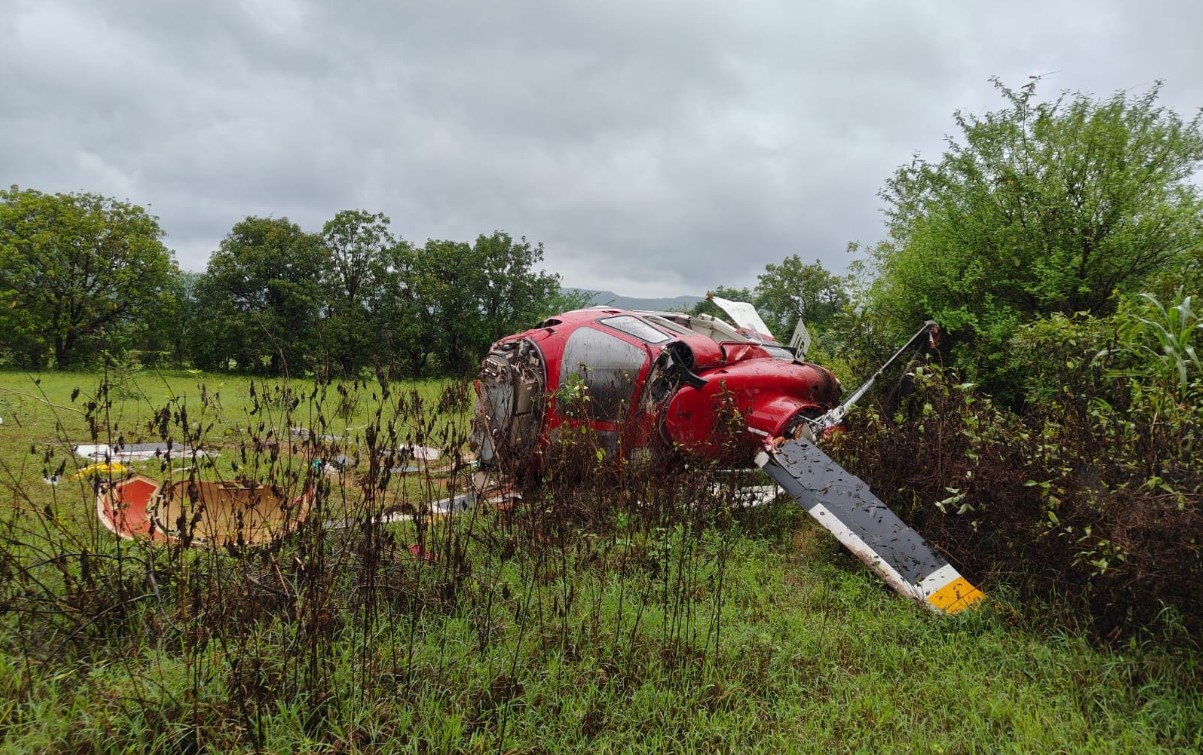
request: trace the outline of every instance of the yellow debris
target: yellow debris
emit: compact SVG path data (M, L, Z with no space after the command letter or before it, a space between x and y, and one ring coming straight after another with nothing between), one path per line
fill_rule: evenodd
M73 479L80 479L94 475L124 474L128 468L119 463L114 462L112 463L101 463L90 465L81 469L70 477Z

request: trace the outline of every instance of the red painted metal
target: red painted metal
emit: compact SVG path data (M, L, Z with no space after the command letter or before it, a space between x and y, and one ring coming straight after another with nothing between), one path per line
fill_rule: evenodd
M135 474L126 478L102 485L97 496L97 510L101 521L108 529L125 538L131 538L135 536L146 536L152 539L163 539L164 535L161 529L154 528L148 509L154 496L159 490L160 486L158 482L144 475Z
M536 447L498 450L499 460L511 469L527 468L562 425L586 427L621 438L622 454L633 448L648 447L689 458L748 464L767 438L796 435L805 423L801 418L818 416L839 404L840 383L823 367L791 358L779 344L762 336L753 339L729 326L717 329L713 320L676 314L595 308L559 314L533 329L499 340L490 352L498 357L534 347L543 372ZM566 401L580 378L600 396L615 387L589 384L606 349L632 360L624 375L621 416L580 416ZM492 406L487 387L477 380L478 423L493 422L493 436L504 435L510 419L504 407ZM588 352L572 344L589 343ZM626 323L621 330L606 321Z

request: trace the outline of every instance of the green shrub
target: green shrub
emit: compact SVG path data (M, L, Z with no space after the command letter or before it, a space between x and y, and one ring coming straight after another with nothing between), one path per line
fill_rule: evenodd
M1129 381L1114 376L1082 354L1052 365L1033 395L1042 397L1021 413L1002 410L952 373L930 368L916 372L916 389L891 416L871 411L859 420L857 431L840 435L831 450L835 458L861 477L895 510L950 555L954 562L987 585L1009 582L1031 596L1055 597L1077 606L1101 635L1113 638L1155 632L1183 642L1203 631L1203 506L1203 414L1183 412L1171 421L1145 398L1149 390L1126 392ZM1049 323L1045 336L1062 348L1058 358L1086 350L1071 335L1086 326L1065 321Z

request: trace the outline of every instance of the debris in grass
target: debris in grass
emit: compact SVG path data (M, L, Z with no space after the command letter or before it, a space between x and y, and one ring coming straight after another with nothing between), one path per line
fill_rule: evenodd
M73 450L79 457L99 461L120 461L127 462L144 461L154 458L162 458L170 455L176 458L191 456L200 457L209 456L208 452L183 445L175 445L167 443L142 443L140 444L120 444L113 446L106 444L81 444L73 445Z
M420 543L414 543L413 545L409 546L408 551L417 559L428 562L434 562L438 560L437 554L431 552L424 549Z
M91 464L83 468L71 476L72 479L82 479L94 475L124 474L128 468L119 463L106 463Z
M410 444L399 447L398 450L402 455L415 459L426 461L433 461L441 457L441 450L426 446Z

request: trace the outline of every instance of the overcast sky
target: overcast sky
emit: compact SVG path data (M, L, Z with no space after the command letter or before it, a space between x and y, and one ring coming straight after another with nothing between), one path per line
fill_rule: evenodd
M685 0L334 2L279 0L0 0L0 183L51 192L93 191L147 206L159 217L182 267L199 271L232 225L248 215L285 216L314 232L340 209L362 209L387 213L397 234L418 244L431 237L464 240L499 229L546 244L546 269L562 274L565 285L643 296L701 294L714 285L750 285L767 264L794 253L841 273L850 261L845 245L883 236L878 188L914 152L936 159L956 108L978 113L1002 107L988 80L994 74L1019 87L1033 74L1047 75L1040 91L1139 92L1164 79L1162 102L1187 116L1203 105L1203 3L1113 0L980 2Z

